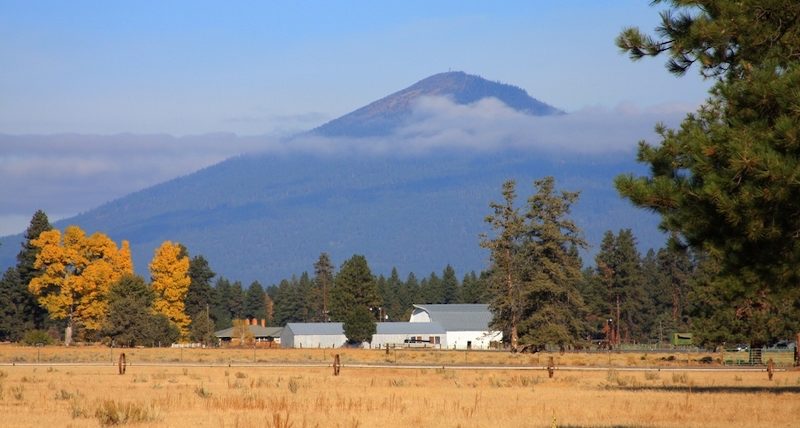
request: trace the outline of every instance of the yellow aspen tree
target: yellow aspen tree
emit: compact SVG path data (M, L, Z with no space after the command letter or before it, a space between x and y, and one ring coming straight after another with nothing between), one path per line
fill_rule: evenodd
M33 267L42 270L42 275L33 278L28 286L39 302L49 313L52 319L67 319L68 323L65 341L69 343L73 326L78 325L91 332L99 330L107 312L106 297L111 285L124 274L133 272L133 268L128 243L124 240L120 249L106 234L96 233L88 237L78 226L68 226L63 233L56 229L44 232L35 240L30 243L40 250Z
M165 315L179 328L182 339L186 339L188 335L188 326L191 320L185 313L185 306L184 302L190 283L188 272L189 268L189 258L185 256L181 257L182 250L180 244L165 241L155 251L154 256L149 266L151 274L151 283L155 296L153 307L154 311Z

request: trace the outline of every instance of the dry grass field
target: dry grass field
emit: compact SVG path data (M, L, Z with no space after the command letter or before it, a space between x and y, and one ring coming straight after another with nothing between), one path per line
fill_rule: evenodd
M231 364L274 364L331 363L334 353L340 354L344 363L413 365L417 364L456 365L542 366L547 364L549 357L553 357L557 365L569 366L664 367L710 366L701 362L703 358L712 361L712 365L721 363L722 354L714 353L683 354L651 353L647 354L625 353L557 353L515 354L499 351L471 351L408 349L390 349L388 354L383 350L341 349L254 349L230 348L212 349L190 348L185 349L167 348L111 348L99 346L79 346L67 348L60 346L51 346L40 348L0 344L0 364L17 363L115 363L120 353L125 351L127 360L131 364L160 363L224 365Z
M67 355L109 364L90 366L49 364L31 365L7 365L0 367L0 426L92 427L117 424L166 427L368 427L375 426L480 427L622 426L717 427L748 426L797 427L796 415L800 412L800 371L778 371L770 382L764 372L682 371L675 361L663 361L663 371L624 371L626 354L620 356L619 369L598 369L583 371L557 370L552 380L544 370L373 368L344 367L338 377L327 367L281 367L235 366L234 357L249 364L246 350L191 350L184 351L184 359L230 360L231 366L190 366L172 361L174 350L133 350L155 358L167 358L165 366L138 366L134 362L125 375L118 375L107 348L43 348L39 359L64 360ZM256 360L275 358L274 362L322 360L321 350L258 350ZM382 351L345 350L344 362L389 362ZM558 357L588 366L608 363L607 355L566 354ZM0 363L6 363L9 358L30 358L30 348L3 346ZM503 359L522 358L533 360L534 356L476 352L465 358ZM422 351L415 355L417 360L464 358L464 353L439 353L437 357ZM630 361L635 367L652 357L643 355Z

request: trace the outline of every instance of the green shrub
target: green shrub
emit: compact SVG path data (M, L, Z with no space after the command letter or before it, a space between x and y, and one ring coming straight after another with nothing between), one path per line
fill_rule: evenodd
M24 333L21 342L26 345L33 346L38 344L49 345L53 343L53 340L48 333L44 330L29 330Z

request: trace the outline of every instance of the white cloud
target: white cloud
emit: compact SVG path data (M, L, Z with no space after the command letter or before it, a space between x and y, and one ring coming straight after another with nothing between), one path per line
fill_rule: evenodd
M654 125L660 122L675 127L693 106L668 104L642 108L630 103L622 104L614 108L600 107L589 107L568 114L555 116L533 116L515 111L496 99L485 99L469 105L461 105L440 97L424 97L418 101L407 124L397 129L390 136L363 138L330 138L308 136L292 141L290 148L284 147L279 149L301 150L319 153L338 153L344 151L378 154L422 154L444 149L469 150L481 152L508 149L526 149L565 154L600 154L632 151L641 139L655 140Z

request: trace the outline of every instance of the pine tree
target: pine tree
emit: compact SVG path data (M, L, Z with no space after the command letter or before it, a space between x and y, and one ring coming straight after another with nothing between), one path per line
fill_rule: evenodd
M27 289L22 283L17 269L12 267L7 269L0 281L0 341L19 341L26 330L34 328L33 319L28 317L27 310L29 308L30 294Z
M533 182L537 191L529 198L520 255L524 261L523 268L522 312L519 328L521 343L538 348L550 344L562 346L573 345L583 337L586 330L584 319L585 306L577 288L581 278L581 262L577 255L576 248L583 248L587 245L582 238L580 229L568 217L572 204L578 199L578 192L556 192L554 179L550 176Z
M343 263L334 280L334 286L331 292L331 320L344 322L353 313L361 308L373 310L379 306L380 302L375 281L365 257L361 255L354 255Z
M231 319L235 320L244 318L244 313L245 305L244 307L245 296L243 287L240 281L235 281L231 284L227 303L228 305L228 309Z
M635 239L630 229L620 230L616 238L611 231L607 231L601 244L601 249L596 258L599 280L602 287L605 304L605 315L614 322L616 341L642 341L649 338L648 313L652 308L652 302L647 300L646 285L642 274L640 256L635 246Z
M189 265L189 273L190 283L185 300L185 313L192 314L205 313L209 309L213 299L213 289L211 285L211 281L216 274L211 269L208 262L201 254L191 259Z
M408 299L407 293L407 289L401 280L398 273L397 269L393 267L389 277L386 281L386 286L389 291L388 295L383 300L383 305L385 309L385 313L389 320L394 321L400 321L409 319L405 315L406 311L411 307L411 303L406 303Z
M442 303L446 304L459 303L460 299L460 288L455 271L449 263L443 271L442 284Z
M314 266L315 277L314 278L314 292L312 296L312 300L313 304L311 313L312 313L311 319L315 321L322 322L329 321L329 297L330 291L333 285L334 275L334 267L328 254L322 252Z
M155 297L153 305L155 312L163 314L173 323L177 326L182 339L188 338L188 328L190 320L185 311L185 299L191 281L189 277L189 259L179 245L170 241L165 241L155 251L154 256L150 264L151 282Z
M516 196L515 183L508 180L503 186L504 202L489 204L495 213L485 218L495 231L494 240L482 235L482 245L491 252L490 307L494 315L493 324L509 333L512 351L517 351L520 344L536 348L551 344L565 346L575 343L586 331L583 319L584 305L576 285L581 281L580 261L574 249L586 245L580 236L580 230L568 217L572 203L578 198L577 193L565 192L556 193L552 176L533 182L537 192L528 199L527 210L523 217L514 205Z
M491 294L490 307L494 315L492 326L504 330L504 336L509 338L513 353L518 350L519 326L522 318L523 285L522 281L523 269L523 260L521 256L521 239L525 232L525 219L514 205L516 197L516 182L508 179L502 186L503 203L489 203L493 213L485 218L486 222L490 224L495 236L491 238L485 234L481 235L481 246L490 250L491 269L490 286Z
M233 319L229 310L229 304L231 293L231 285L229 281L223 277L219 277L215 283L212 296L211 313L211 317L215 323L215 328L222 329L232 327L232 321Z
M650 175L638 177L628 175L617 177L615 184L620 193L638 206L657 212L661 217L661 227L698 252L706 254L718 268L714 276L703 281L707 290L695 290L704 301L718 304L699 312L733 337L765 342L792 335L800 328L800 303L796 284L800 281L800 240L796 239L800 225L800 186L796 185L800 168L800 112L797 108L800 75L800 3L793 0L761 2L736 2L725 0L694 2L671 0L654 39L635 28L624 29L616 43L634 59L662 54L668 55L667 69L680 76L695 64L702 75L717 79L706 102L696 113L688 116L676 131L658 125L659 145L640 143L638 160L650 167Z
M152 310L154 295L151 289L141 277L127 273L111 286L108 296L108 315L104 321L101 331L101 335L111 338L117 346L151 345L172 334L172 330L158 331L162 324Z
M37 239L41 233L53 229L46 214L41 210L37 210L32 217L29 225L25 233L25 239L17 256L17 263L16 268L18 272L20 284L22 288L21 292L16 293L17 319L26 325L26 329L31 328L44 329L47 317L47 310L38 304L34 295L28 290L28 286L33 278L41 273L34 266L39 249L32 244L33 240Z
M35 268L35 262L40 249L31 242L38 239L42 232L53 230L52 226L49 222L47 215L41 210L37 210L34 214L28 227L25 233L25 240L22 244L22 248L17 257L17 267L21 282L27 286L32 278L39 275L41 272Z
M244 314L245 318L250 319L254 318L258 320L262 320L266 319L265 299L266 295L261 285L258 281L254 281L248 288L245 298L244 308Z

